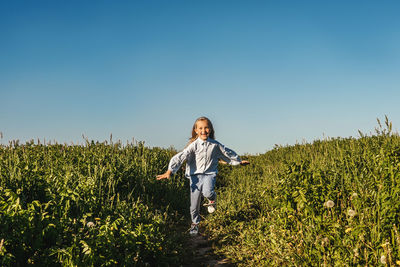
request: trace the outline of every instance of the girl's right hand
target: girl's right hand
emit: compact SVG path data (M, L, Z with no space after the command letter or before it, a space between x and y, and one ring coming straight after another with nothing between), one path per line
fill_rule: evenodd
M156 176L156 179L159 180L165 179L169 179L171 175L171 171L169 170L163 174L159 175Z

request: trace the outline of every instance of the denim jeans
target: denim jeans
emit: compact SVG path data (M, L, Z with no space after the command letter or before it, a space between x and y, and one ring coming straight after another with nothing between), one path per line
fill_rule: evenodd
M216 178L216 174L198 174L196 175L192 175L190 179L191 180L190 185L191 202L190 209L192 223L198 224L200 221L200 210L201 198L202 196L210 200L216 200L216 192L215 194L214 189Z

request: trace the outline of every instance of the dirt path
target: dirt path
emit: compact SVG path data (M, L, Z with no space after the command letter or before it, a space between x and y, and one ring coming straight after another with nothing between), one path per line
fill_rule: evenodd
M187 247L190 252L185 262L184 267L193 266L219 266L228 267L235 266L234 264L230 263L228 259L222 258L215 254L213 249L212 244L202 232L200 228L200 234L196 236L192 236L188 238L187 243Z

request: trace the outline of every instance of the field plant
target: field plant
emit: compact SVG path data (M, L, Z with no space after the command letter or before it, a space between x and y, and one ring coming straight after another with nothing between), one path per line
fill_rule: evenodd
M332 138L291 146L277 146L272 150L259 156L248 156L251 164L245 168L236 168L226 169L221 177L218 198L218 211L207 218L204 223L208 234L216 243L219 252L223 253L240 266L276 266L280 265L293 266L391 266L400 265L400 228L399 224L400 206L400 136L392 132L392 124L386 119L384 129L380 123L375 133L368 136L361 133L359 138Z
M374 134L368 136L361 133L359 138L332 138L291 146L277 146L263 155L247 156L251 164L245 167L221 165L217 180L218 204L217 212L206 216L202 223L211 239L215 241L217 252L222 253L238 266L391 266L400 265L400 231L399 227L400 201L400 136L392 132L392 126L386 117L384 129L380 123ZM177 152L173 149L149 148L142 143L96 142L86 140L85 145L47 144L32 141L25 144L14 141L0 147L0 266L178 266L187 261L183 226L188 223L188 180L183 177L182 170L170 179L162 182L155 180L155 176L165 171L170 158Z
M172 149L148 148L142 143L133 143L124 145L120 142L96 142L86 140L84 145L43 144L32 141L22 145L17 140L0 146L0 266L24 266L28 265L45 266L133 266L174 265L179 263L181 259L182 245L181 236L173 231L178 223L185 221L184 214L188 213L187 179L183 178L182 173L162 183L155 180L155 176L165 170L172 155L176 152Z

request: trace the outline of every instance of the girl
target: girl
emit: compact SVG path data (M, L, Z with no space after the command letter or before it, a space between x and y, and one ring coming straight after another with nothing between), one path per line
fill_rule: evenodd
M186 159L186 169L185 176L190 179L191 199L190 211L192 223L190 231L191 235L198 235L198 225L200 221L200 204L202 195L210 201L207 205L210 213L215 212L216 196L214 189L218 163L220 159L232 165L246 165L250 162L241 159L236 153L215 140L213 125L209 119L205 117L200 117L195 122L192 129L192 136L188 144L184 150L173 156L169 163L168 170L163 174L157 176L157 180L166 179L170 178L171 174L175 174Z

